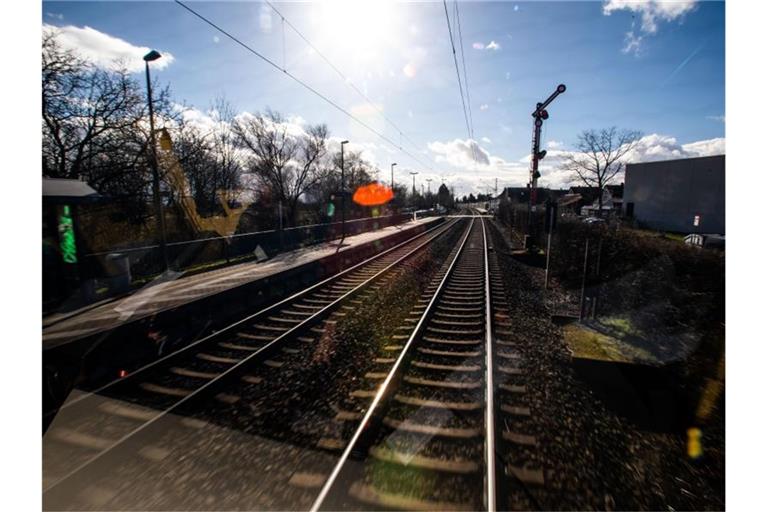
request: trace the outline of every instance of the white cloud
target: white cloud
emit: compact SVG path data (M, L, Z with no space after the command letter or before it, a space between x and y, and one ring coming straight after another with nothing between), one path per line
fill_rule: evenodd
M709 156L725 154L725 138L715 138L713 139L699 141L682 145L683 148L686 152L695 156Z
M509 72L506 72L505 77L508 81L510 79L511 75L512 74L508 71Z
M456 189L456 194L486 193L489 185L498 177L500 190L503 186L524 187L528 180L530 153L513 162L492 154L481 148L473 141L457 139L449 142L434 141L428 145L436 163L451 166L454 173L449 181ZM628 163L686 158L725 154L725 138L720 138L698 141L681 145L674 137L657 134L651 134L641 138L634 150L627 155L624 161ZM539 186L554 188L567 188L580 183L571 172L561 169L566 157L574 152L565 149L565 144L558 141L548 141L547 157L540 162L539 169L542 175L539 181ZM478 152L478 163L473 162L471 149L473 142ZM617 184L624 180L621 173L616 179Z
M439 163L447 163L455 167L466 169L472 169L479 165L491 166L491 162L489 153L479 146L476 141L470 139L464 140L460 139L456 139L445 143L437 141L429 143L427 148L435 154L435 161Z
M133 73L143 70L144 66L143 56L147 54L151 49L143 46L136 46L122 39L110 35L87 26L81 27L70 26L56 27L43 23L43 31L55 30L58 34L56 39L64 49L73 50L83 58L102 68L113 69L124 67ZM174 56L169 52L162 50L158 50L163 56L152 64L153 69L162 69L174 62Z
M266 3L262 3L259 14L259 26L262 32L270 33L272 29L272 12L270 7Z
M492 140L489 138L484 136L484 137L481 138L482 141L487 144L492 144Z
M473 42L472 48L478 50L491 50L495 51L501 49L501 45L493 40L492 40L487 44L480 42Z
M625 45L622 51L626 53L632 52L637 54L641 51L643 39L648 35L655 34L658 30L659 22L670 22L681 19L695 8L696 0L606 0L603 5L603 14L608 16L617 11L627 10L633 14L631 29L625 36ZM640 27L638 28L635 21L635 15L640 16Z
M482 111L484 111L488 109L489 108L488 104L481 104L479 108Z
M214 43L219 43L220 41L220 40L219 36L214 35L212 39Z
M725 154L725 138L720 138L698 141L680 145L675 137L653 133L641 138L634 149L626 154L622 161L626 163L636 163L718 155ZM540 182L543 186L562 188L579 184L572 174L559 168L567 155L573 154L573 152L557 149L548 149L548 153L545 159L539 164L542 175ZM616 184L623 181L623 173L619 173L615 179ZM526 162L530 161L530 154L521 160Z
M60 13L46 12L46 16L48 16L48 17L60 20L63 20L64 16L64 15Z
M725 115L721 115L717 116L706 116L706 119L711 120L718 121L724 123L725 123Z

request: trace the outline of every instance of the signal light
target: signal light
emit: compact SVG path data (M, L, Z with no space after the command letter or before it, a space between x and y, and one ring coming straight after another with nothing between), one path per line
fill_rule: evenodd
M127 371L123 369L122 368L119 372L119 377L122 378L126 377L127 375Z
M538 170L533 173L533 179L535 180L541 177L541 175L539 171Z
M543 110L541 110L538 117L539 117L544 120L547 120L549 116L547 110L545 109Z
M546 150L543 150L537 153L537 159L540 160L544 158L546 156L547 152Z
M558 93L562 93L565 92L566 88L565 84L560 84L559 86L558 84L557 91Z

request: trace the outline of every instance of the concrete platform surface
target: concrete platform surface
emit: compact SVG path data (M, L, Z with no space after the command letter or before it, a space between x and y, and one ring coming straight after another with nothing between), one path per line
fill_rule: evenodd
M427 217L406 223L348 237L340 249L338 239L279 254L264 262L252 261L210 271L187 276L182 272L170 272L127 296L92 307L53 323L44 320L43 335L43 350L48 349L85 336L112 329L122 324L158 313L244 284L253 282L351 249L433 221L436 217Z

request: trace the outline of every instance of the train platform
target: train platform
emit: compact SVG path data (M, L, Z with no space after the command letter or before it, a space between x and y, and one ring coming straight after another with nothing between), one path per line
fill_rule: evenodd
M149 284L124 297L88 307L68 315L52 315L43 319L43 351L84 337L112 330L120 325L163 312L240 286L271 277L286 271L349 251L358 247L418 228L436 220L436 217L425 217L398 225L356 235L345 238L341 247L338 239L279 254L266 261L252 261L192 275L170 271Z

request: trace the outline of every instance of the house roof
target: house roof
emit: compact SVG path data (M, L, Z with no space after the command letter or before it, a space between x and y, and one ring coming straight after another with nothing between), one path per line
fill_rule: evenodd
M513 202L526 203L529 201L530 191L528 187L506 187L498 197L501 198L506 193L508 198ZM568 192L564 190L537 187L537 204L543 203L548 199L556 199Z
M558 199L558 206L563 207L574 205L579 203L582 199L581 194L567 194Z

